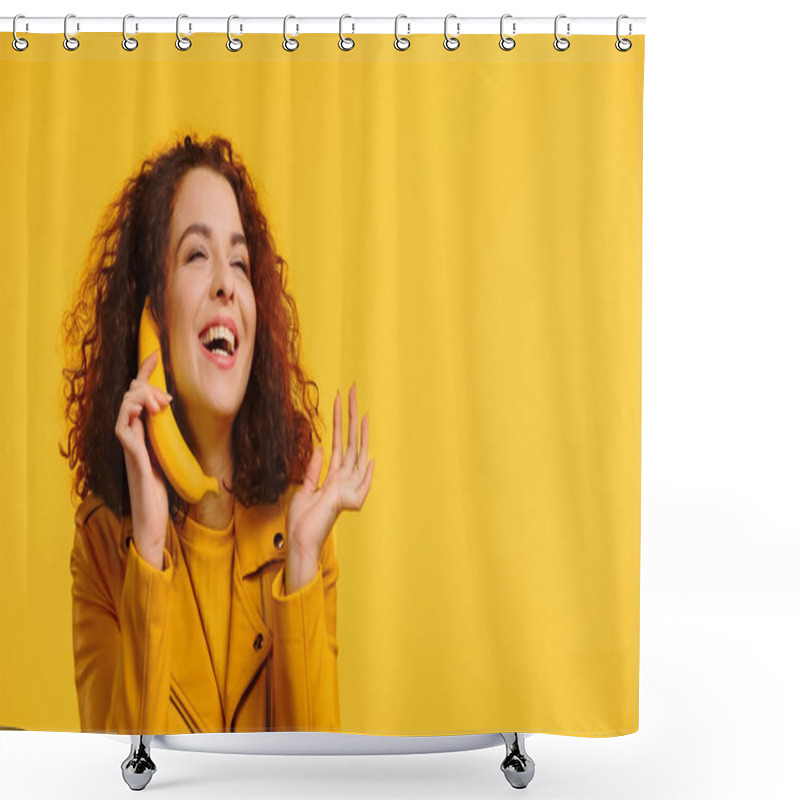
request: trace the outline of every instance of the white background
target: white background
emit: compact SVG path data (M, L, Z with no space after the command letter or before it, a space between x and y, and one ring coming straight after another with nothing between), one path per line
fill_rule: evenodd
M796 229L798 222L797 36L800 31L798 7L792 3L584 2L498 5L490 0L404 4L374 1L268 3L207 1L180 4L148 1L134 5L86 0L79 5L29 0L3 15L52 16L177 16L178 12L201 16L330 16L501 16L618 16L647 16L644 115L643 369L640 732L620 738L597 739L536 735L527 740L538 769L526 795L543 799L767 798L777 800L800 797L796 760L800 749L798 664L800 441L798 374L800 284ZM502 747L475 752L411 756L291 757L207 755L154 750L158 771L146 793L168 798L508 798L512 792L499 770ZM118 770L128 747L99 735L5 732L0 733L0 785L4 798L130 796Z

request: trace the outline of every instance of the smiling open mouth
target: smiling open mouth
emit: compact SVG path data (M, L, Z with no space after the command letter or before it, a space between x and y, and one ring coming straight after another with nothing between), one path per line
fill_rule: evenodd
M202 345L211 353L220 355L229 356L233 355L237 348L238 344L232 331L225 326L212 326L201 334L200 339Z

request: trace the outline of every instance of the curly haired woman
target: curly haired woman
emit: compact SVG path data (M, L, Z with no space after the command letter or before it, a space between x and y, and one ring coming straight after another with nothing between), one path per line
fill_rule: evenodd
M146 162L126 184L97 233L77 302L65 319L66 336L78 355L75 365L64 370L69 430L65 455L74 471L74 493L80 498L71 560L75 678L82 730L138 734L235 731L339 730L336 619L337 566L331 529L342 510L361 510L371 484L375 459L368 461L368 414L362 419L360 449L355 384L350 388L348 443L343 453L340 394L334 400L332 453L322 486L323 447L314 445L319 392L300 367L296 304L286 290L285 261L278 255L248 172L226 139L215 137L200 143L190 136ZM203 472L218 479L220 490L190 505L169 484L156 459L143 421L168 406ZM138 365L138 327L146 297L158 328L169 395L147 381L158 360L158 350Z

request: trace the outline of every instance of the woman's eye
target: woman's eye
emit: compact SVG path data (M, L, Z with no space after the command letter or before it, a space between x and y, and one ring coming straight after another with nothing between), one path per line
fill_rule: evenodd
M196 256L200 256L205 257L205 253L201 251L194 251L188 258L188 263L194 260ZM246 263L242 261L237 261L234 265L240 267L247 275L248 271L248 268Z

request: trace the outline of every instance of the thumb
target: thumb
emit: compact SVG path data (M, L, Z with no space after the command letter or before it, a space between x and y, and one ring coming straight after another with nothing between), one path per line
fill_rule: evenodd
M302 491L308 494L312 494L317 488L321 472L323 460L323 449L320 444L315 450L308 464L304 480Z

